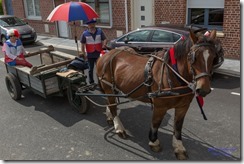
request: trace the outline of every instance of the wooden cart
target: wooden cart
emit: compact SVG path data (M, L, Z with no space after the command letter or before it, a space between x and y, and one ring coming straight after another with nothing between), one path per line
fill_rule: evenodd
M10 95L12 99L17 100L21 99L22 91L24 89L30 89L35 93L45 98L56 95L67 96L69 102L73 107L81 113L86 113L89 107L87 106L89 105L87 100L84 96L80 96L75 94L76 90L81 87L87 85L86 80L86 75L82 72L66 69L68 64L75 58L75 56L61 52L55 51L53 46L49 46L48 48L43 48L36 52L26 54L26 58L35 58L32 62L39 60L39 64L34 70L27 67L21 66L10 66L5 63L7 74L5 78L6 86ZM4 58L0 59L4 63ZM66 70L62 72L60 70Z

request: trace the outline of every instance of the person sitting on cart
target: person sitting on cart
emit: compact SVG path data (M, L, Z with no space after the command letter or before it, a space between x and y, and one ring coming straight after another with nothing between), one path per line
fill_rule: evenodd
M7 31L7 35L9 39L7 40L6 41L3 45L2 51L3 51L5 59L5 63L6 63L11 66L19 65L26 66L30 68L34 67L33 66L32 64L27 61L26 60L24 56L26 53L25 49L24 48L20 39L19 40L20 35L17 29L11 29Z

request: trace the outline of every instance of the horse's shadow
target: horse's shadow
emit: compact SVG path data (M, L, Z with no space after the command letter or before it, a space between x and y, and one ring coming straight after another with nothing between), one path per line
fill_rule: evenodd
M167 113L164 118L159 129L158 135L158 139L160 140L162 151L158 153L151 151L151 150L148 144L149 140L148 137L151 120L151 114L150 107L146 107L139 104L137 107L122 109L120 113L120 117L122 122L126 129L128 136L126 140L119 138L117 134L115 134L114 128L110 128L105 135L104 138L106 141L113 145L123 149L146 160L177 160L174 154L172 144L173 125L173 121L172 114ZM189 160L198 161L231 161L240 160L240 159L232 155L230 150L223 150L216 148L212 145L203 140L199 140L199 137L194 133L195 138L189 136L187 130L184 134L184 127L182 134L183 139L183 143L187 151L189 156ZM232 150L233 151L237 150Z
M69 127L84 119L92 122L104 128L105 133L104 138L107 142L117 147L137 156L142 159L149 160L176 160L172 147L173 121L173 116L174 114L171 109L165 116L159 129L158 136L162 148L162 152L156 153L151 151L148 145L148 136L152 115L151 106L136 101L126 105L119 106L119 115L128 135L128 139L125 140L120 138L116 135L113 127L108 125L106 121L105 108L91 104L87 114L79 114L73 110L66 97L60 97L54 96L46 99L29 91L25 91L24 94L26 98L19 101L22 105L29 106L34 106L34 111L42 112L46 114L67 127ZM182 135L184 144L189 156L189 160L198 161L217 161L228 160L226 161L241 160L224 150L219 150L212 145L205 141L199 140L200 137L193 138L188 133L189 130L185 132L183 127ZM105 104L106 98L96 97L91 98L98 104ZM27 97L32 97L30 102ZM197 134L193 135L197 137Z
M96 105L90 104L90 108L86 114L81 114L76 111L70 104L66 96L53 96L46 98L41 97L41 96L34 93L30 90L27 89L23 91L24 98L18 100L18 103L22 104L23 106L30 107L34 106L34 110L40 112L42 112L49 116L60 123L64 126L69 127L84 119L86 120L90 120L95 123L102 126L107 126L106 119L105 115L102 113L106 110L105 109L94 106ZM105 100L100 98L96 100L99 103ZM101 115L103 116L105 117L101 117ZM30 100L31 97L31 102ZM95 112L93 111L96 110Z

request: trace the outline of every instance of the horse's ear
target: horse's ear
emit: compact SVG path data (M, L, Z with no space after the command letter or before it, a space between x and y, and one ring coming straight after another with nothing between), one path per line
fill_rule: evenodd
M196 43L198 39L194 33L193 30L190 29L190 38L194 45Z
M216 33L217 31L215 29L211 31L210 36L211 39L215 39L216 37Z

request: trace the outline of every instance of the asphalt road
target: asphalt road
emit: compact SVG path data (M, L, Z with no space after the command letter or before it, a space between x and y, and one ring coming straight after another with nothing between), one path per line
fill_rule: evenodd
M148 146L148 134L152 112L150 105L135 101L130 103L119 106L120 117L127 131L129 138L125 140L119 138L115 133L113 127L106 124L105 109L92 104L87 114L82 115L75 112L69 104L66 97L52 97L46 99L27 90L23 92L24 98L18 101L11 100L5 85L5 80L6 71L3 63L0 63L0 74L2 75L0 79L0 102L1 106L0 111L0 159L5 160L94 160L105 160L132 161L136 160L145 161L152 160L175 161L172 145L172 128L174 111L170 110L166 115L160 127L158 136L162 146L163 151L159 153L155 153L150 150ZM241 160L241 115L240 92L240 78L232 77L219 74L215 74L212 83L213 91L205 99L204 109L208 120L203 120L200 110L195 100L193 100L184 122L183 131L183 142L188 152L190 161L232 161ZM101 97L93 97L93 100L101 104L105 103L105 99ZM28 51L38 50L40 47L25 46ZM62 50L64 52L72 54L75 52Z

